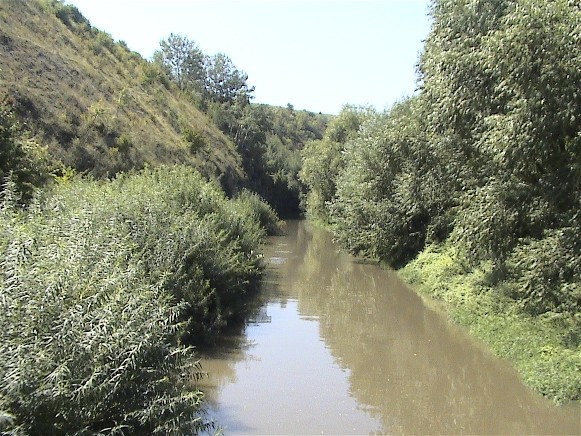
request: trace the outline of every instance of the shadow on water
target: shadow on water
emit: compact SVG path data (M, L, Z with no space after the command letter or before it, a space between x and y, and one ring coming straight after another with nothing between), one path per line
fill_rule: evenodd
M375 265L356 261L333 244L329 233L302 222L289 222L286 236L271 238L266 250L266 259L270 259L255 316L238 332L224 338L220 347L204 358L204 367L211 373L211 381L207 383L209 403L226 429L238 433L260 432L267 428L253 424L277 416L272 410L281 407L283 399L273 398L259 416L245 416L245 401L252 402L255 394L272 383L273 373L249 375L253 369L268 359L268 351L261 344L271 341L280 342L278 353L295 353L279 371L291 372L297 362L317 353L306 336L311 332L331 356L327 369L306 368L310 372L321 371L320 376L311 377L306 374L287 374L289 390L300 389L314 419L321 421L336 419L324 403L326 398L334 398L326 380L326 370L330 373L340 368L347 394L370 417L365 432L429 434L581 434L579 407L559 409L524 387L510 366L494 357L460 330L450 326L442 315L426 307L421 298L403 284L393 272L384 270ZM245 383L252 387L245 397L227 398L227 387ZM275 426L279 433L301 433L306 430L291 420L288 427ZM283 309L296 305L297 317L291 318ZM302 329L297 322L298 317L304 325L317 327ZM344 385L335 382L338 390Z

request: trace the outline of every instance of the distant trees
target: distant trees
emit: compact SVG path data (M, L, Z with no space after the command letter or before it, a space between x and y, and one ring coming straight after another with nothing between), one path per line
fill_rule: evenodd
M250 95L255 89L247 85L248 75L242 71L237 69L229 57L222 53L219 53L211 57L206 58L205 71L206 71L205 84L205 89L208 97L213 101L219 103L248 102L250 99Z
M279 213L286 216L295 216L299 214L304 187L298 176L302 163L300 151L309 140L321 139L328 120L327 116L294 110L291 104L286 108L272 108L264 105L250 104L254 87L248 85L248 74L238 69L226 54L220 52L212 56L203 55L196 44L183 36L171 34L167 40L161 41L160 48L154 55L153 59L184 92L191 92L198 105L220 129L231 138L242 158L244 169L248 177L248 188L256 192L263 198Z
M306 206L312 218L327 222L330 218L330 206L335 196L336 190L336 180L339 173L345 164L344 154L347 141L356 137L363 121L373 115L371 110L360 109L350 106L345 106L339 115L330 122L322 139L308 142L302 151L303 165L299 175L301 180L310 189L306 195Z
M298 216L301 211L301 202L306 188L299 178L299 172L302 166L301 150L310 141L321 139L328 121L326 116L303 111L298 111L265 105L256 105L252 104L245 107L243 116L240 120L240 129L235 136L235 141L243 158L243 163L253 189L272 205L279 214L287 217Z
M248 75L242 71L237 69L230 58L223 53L219 53L213 56L206 56L200 49L195 42L182 35L177 35L172 33L168 38L160 41L160 48L154 53L153 61L162 67L168 75L178 86L181 90L192 91L203 100L221 104L225 103L232 104L239 102L248 103L255 88L247 85Z
M153 60L164 68L171 79L176 82L179 88L183 90L188 89L192 89L200 93L204 90L205 70L205 56L195 43L184 36L172 34L171 33L167 40L160 41L160 48L154 53Z

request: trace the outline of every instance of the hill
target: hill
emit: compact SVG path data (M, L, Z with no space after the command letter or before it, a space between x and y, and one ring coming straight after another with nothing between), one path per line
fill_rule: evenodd
M0 3L0 96L9 97L27 128L40 143L47 145L51 156L66 165L98 177L111 176L120 172L152 165L180 163L195 167L206 177L218 180L227 191L241 185L245 179L241 158L233 142L172 82L156 64L148 62L121 42L116 42L106 33L91 26L75 7L56 1L26 1L7 0Z

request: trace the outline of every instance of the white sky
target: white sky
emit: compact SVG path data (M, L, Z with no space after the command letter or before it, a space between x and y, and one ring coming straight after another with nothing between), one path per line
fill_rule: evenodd
M289 102L297 109L336 114L344 104L373 105L379 110L389 107L397 100L415 91L415 65L430 26L427 11L429 0L320 0L316 1L294 0L66 0L70 4L74 4L94 26L111 34L114 39L125 41L129 47L149 60L161 41L173 33L183 35L194 41L207 56L221 51L231 58L236 66L249 75L248 84L255 87L255 102L284 106Z

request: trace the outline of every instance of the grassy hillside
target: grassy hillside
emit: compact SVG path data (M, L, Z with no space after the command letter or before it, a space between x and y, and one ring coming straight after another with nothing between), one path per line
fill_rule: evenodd
M17 111L39 142L47 145L51 156L76 169L100 177L148 165L182 163L195 167L207 177L220 180L226 190L237 187L245 177L240 158L233 143L154 65L128 49L123 42L114 42L108 34L92 27L76 8L52 0L32 1L4 0L0 2L0 96L7 96L13 101Z

